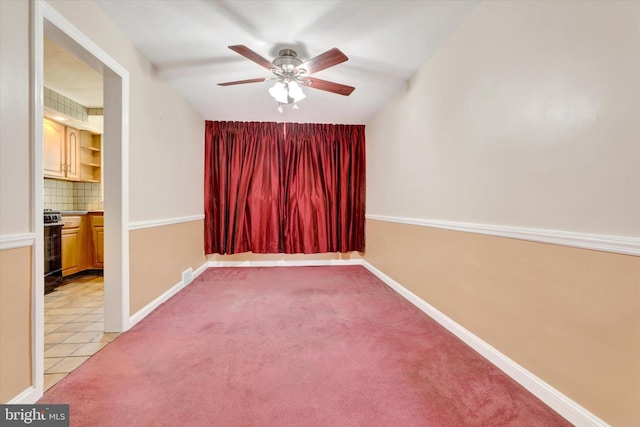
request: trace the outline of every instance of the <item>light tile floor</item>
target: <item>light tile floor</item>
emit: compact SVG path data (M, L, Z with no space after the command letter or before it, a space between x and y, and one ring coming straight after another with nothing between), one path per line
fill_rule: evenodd
M104 333L103 286L103 276L86 275L69 280L65 280L65 284L45 296L44 328L45 332L44 345L45 355L44 368L44 389L47 390L87 360L114 339L119 333Z

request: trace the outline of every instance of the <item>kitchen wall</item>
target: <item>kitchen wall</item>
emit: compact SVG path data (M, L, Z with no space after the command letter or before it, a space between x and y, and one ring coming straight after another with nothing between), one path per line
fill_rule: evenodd
M406 85L406 89L367 124L367 249L365 259L468 330L606 422L618 426L640 426L640 282L640 257L636 256L484 235L493 228L516 230L536 235L552 229L558 235L594 241L624 242L638 251L640 230L640 3L621 1L513 1L484 1ZM459 230L442 229L459 225Z
M96 211L103 210L102 193L101 183L78 182L52 179L44 179L44 208L47 209L66 211L73 210L92 210Z

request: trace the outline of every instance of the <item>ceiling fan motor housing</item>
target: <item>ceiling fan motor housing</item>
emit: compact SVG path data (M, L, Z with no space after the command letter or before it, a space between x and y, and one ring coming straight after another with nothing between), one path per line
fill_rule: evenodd
M294 50L290 49L283 49L279 51L279 57L273 60L272 63L277 67L281 69L286 72L290 72L294 70L298 66L303 62L297 58L297 54Z

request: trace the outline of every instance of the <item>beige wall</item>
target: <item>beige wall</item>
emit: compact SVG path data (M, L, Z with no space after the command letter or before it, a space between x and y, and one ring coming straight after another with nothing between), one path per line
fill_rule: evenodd
M6 402L25 390L32 385L31 370L31 314L31 247L24 247L15 249L0 250L0 402Z
M640 310L640 258L631 256L490 236L381 221L369 220L367 224L367 247L366 260L443 313L599 417L615 426L634 426L640 423Z
M612 1L487 1L483 2L408 83L404 91L367 124L367 214L376 215L636 237L640 236L640 13L640 2ZM416 226L368 220L365 259L466 328L604 420L618 426L640 426L640 262L637 257Z
M640 1L485 1L420 69L401 94L367 124L367 213L374 214L640 237L640 84Z
M134 230L130 232L130 252L132 260L136 261L130 267L130 279L132 284L139 284L139 286L132 286L130 296L130 314L134 314L182 280L182 272L190 267L195 269L203 265L206 261L204 254L204 220L197 220L170 225Z

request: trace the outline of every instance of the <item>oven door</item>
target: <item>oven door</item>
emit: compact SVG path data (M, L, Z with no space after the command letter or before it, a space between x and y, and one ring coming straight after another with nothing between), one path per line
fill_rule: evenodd
M51 223L49 224L44 224L44 264L45 294L51 291L57 286L62 283L62 223Z

